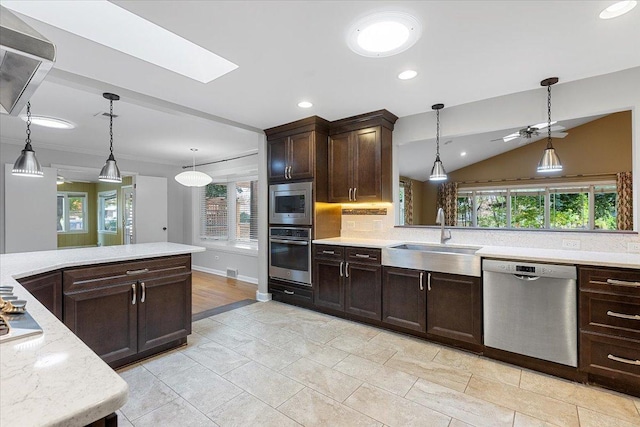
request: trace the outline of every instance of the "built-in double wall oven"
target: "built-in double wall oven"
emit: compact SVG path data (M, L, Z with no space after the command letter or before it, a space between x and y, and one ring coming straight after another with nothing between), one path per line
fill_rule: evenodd
M269 277L292 282L304 285L311 286L311 247L313 210L312 181L269 185Z

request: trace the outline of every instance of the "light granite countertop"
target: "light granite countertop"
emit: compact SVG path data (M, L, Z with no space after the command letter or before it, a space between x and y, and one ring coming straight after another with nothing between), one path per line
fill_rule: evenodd
M496 258L526 261L598 266L605 266L625 268L640 268L640 254L634 253L602 252L534 248L502 246L469 245L480 249L475 254L485 258ZM314 244L319 244L360 247L383 248L404 243L413 243L433 245L441 245L433 242L411 242L391 240L371 239L338 237L332 238L312 240ZM441 246L465 246L467 245L445 244Z
M200 247L169 243L150 243L143 244L21 253L0 255L0 279L2 285L14 286L14 295L26 300L28 311L43 329L43 334L7 342L0 344L0 425L41 426L83 426L104 417L123 406L128 397L128 387L125 381L78 338L14 279L67 267L175 255L205 251Z

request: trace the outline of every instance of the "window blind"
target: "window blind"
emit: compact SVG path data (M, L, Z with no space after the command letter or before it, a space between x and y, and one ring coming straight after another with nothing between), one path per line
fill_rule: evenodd
M201 223L200 233L201 239L207 239L224 240L228 239L228 192L227 184L209 184L201 189L200 215Z

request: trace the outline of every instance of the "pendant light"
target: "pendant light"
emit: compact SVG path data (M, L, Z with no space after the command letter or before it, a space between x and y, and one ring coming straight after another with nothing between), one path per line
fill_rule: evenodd
M437 122L436 143L437 150L436 153L436 158L431 172L430 179L432 181L442 181L447 179L447 175L439 156L439 136L440 132L439 115L439 111L444 108L444 104L433 104L432 109L436 111Z
M537 170L540 173L550 173L560 171L562 170L562 164L552 144L551 129L551 86L557 83L559 79L556 77L552 77L541 81L541 86L547 86L547 103L548 117L547 128L548 132L547 145L542 157L538 165Z
M191 170L182 172L175 176L175 180L179 183L185 186L190 187L202 187L212 182L212 178L208 175L204 173L195 170L195 154L198 150L194 148L189 149L193 152L193 169Z
M117 101L121 98L118 95L110 93L103 93L103 98L110 100L110 154L99 175L99 181L114 183L122 183L122 178L120 172L113 154L113 101Z
M27 102L27 113L26 144L20 155L14 164L12 171L12 175L18 176L35 177L43 177L43 172L41 167L32 148L30 138L31 130L30 132L31 119L30 102Z

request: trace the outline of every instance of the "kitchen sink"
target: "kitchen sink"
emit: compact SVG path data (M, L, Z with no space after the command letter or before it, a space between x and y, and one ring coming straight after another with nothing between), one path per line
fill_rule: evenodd
M403 243L382 249L382 265L422 270L433 272L438 272L471 276L481 277L481 259L475 254L481 247L457 246L440 245L434 244Z

